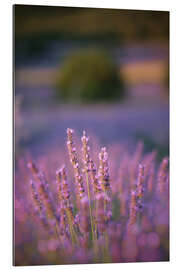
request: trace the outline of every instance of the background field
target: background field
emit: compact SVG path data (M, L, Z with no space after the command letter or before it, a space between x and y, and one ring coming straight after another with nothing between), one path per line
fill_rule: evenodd
M27 151L38 156L52 147L60 147L63 143L66 128L71 127L76 129L79 134L84 128L95 134L99 140L106 144L119 142L126 143L130 147L140 139L144 141L147 149L158 148L161 153L168 153L169 128L168 75L169 43L169 21L168 12L117 10L74 8L29 6L17 5L14 7L15 17L15 64L14 69L15 81L14 88L15 100L16 150L17 154ZM57 99L55 93L55 86L57 74L61 74L61 67L69 54L81 48L105 48L116 63L125 84L126 95L124 99L91 104L74 104Z

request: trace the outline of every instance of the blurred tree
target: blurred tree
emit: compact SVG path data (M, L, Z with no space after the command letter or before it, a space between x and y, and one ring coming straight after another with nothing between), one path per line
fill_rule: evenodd
M169 37L169 12L167 11L128 10L113 9L91 8L69 7L42 6L33 5L14 5L15 17L15 36L27 38L31 34L36 36L47 35L47 39L50 34L56 34L61 38L63 36L73 38L81 38L97 36L106 36L109 40L109 32L111 33L120 40L129 41L142 41L147 40L168 41Z
M98 49L86 49L75 52L65 59L63 66L59 70L57 78L57 90L58 94L61 98L65 100L69 100L73 102L86 102L107 101L124 97L124 89L123 80L120 75L119 68L117 69L116 65L106 51Z

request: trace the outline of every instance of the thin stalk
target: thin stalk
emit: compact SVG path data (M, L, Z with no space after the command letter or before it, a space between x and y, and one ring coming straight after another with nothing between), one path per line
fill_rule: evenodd
M93 230L94 227L92 215L91 202L90 195L90 191L88 178L88 174L86 171L86 178L87 188L88 196L89 206L90 220L91 225L92 237L93 242L94 240L94 228Z
M104 260L105 262L109 262L110 259L109 254L109 238L106 230L104 233L105 240L104 253ZM104 200L104 214L106 211L106 206L107 208L106 200ZM105 193L106 195L106 191L104 191Z
M106 200L104 200L104 214L106 210Z
M56 220L55 230L57 238L59 239L62 244L62 240L60 236L60 233L59 233L57 221Z
M137 223L139 227L141 224L141 215L138 211L137 216Z
M96 223L95 224L95 237L97 240L97 224L98 210L98 200L96 200L95 214Z
M98 247L97 242L98 238L97 231L97 224L95 221L94 226L94 253L95 255L94 262L97 263L99 262L98 257ZM95 203L95 218L97 222L98 208L98 200L96 200Z
M109 238L107 233L106 230L104 234L105 240L104 255L104 262L110 262L109 247Z
M68 210L66 210L68 220L69 226L71 237L72 242L74 245L76 241L77 243L77 237L74 229L73 226L70 215Z

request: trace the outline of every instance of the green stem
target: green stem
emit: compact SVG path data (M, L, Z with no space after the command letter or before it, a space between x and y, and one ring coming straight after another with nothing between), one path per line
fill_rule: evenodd
M105 257L104 262L110 262L109 247L109 240L107 232L105 232L105 247L104 248L105 252L103 253L105 253Z
M96 200L95 214L96 223L95 224L95 237L97 240L97 223L98 209L98 200Z
M62 239L61 239L58 227L57 221L56 220L55 231L57 237L60 241L62 244Z
M71 236L72 244L76 244L74 243L77 242L77 238L76 233L73 227L72 220L71 222L71 217L68 210L66 210L68 220L70 232Z
M104 233L105 240L104 253L104 261L106 262L110 262L109 249L109 240L108 235L106 230ZM105 214L107 205L105 199L104 202L104 216ZM106 194L106 193L104 190L105 194Z
M92 237L93 242L94 240L94 231L93 227L94 227L92 215L91 203L90 196L90 191L88 178L88 174L86 171L86 178L87 188L88 196L89 206L90 220L91 225Z

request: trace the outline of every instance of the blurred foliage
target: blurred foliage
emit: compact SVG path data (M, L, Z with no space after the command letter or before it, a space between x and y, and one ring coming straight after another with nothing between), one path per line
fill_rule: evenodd
M165 11L126 10L114 9L91 8L69 7L64 7L29 5L14 5L13 9L14 13L15 65L20 64L24 64L25 59L38 59L45 56L50 49L52 44L58 42L63 44L63 41L73 46L80 43L84 46L88 43L100 43L104 46L121 46L125 43L134 42L168 42L169 38L169 12Z
M63 64L60 68L57 78L57 91L59 96L65 100L69 100L73 102L86 102L107 101L123 97L124 93L123 79L119 76L119 68L117 69L116 65L108 54L105 50L95 49L83 49L73 53L66 58Z
M83 37L104 36L108 39L112 37L112 36L117 37L121 40L131 41L146 40L169 40L169 11L156 11L134 10L107 9L97 8L62 7L30 5L14 5L15 15L15 33L16 37L28 36L32 34L39 36L42 34L55 33L62 36L64 35L66 38L74 36L75 40L78 37Z
M23 64L25 59L37 60L45 57L51 50L52 45L58 43L65 47L68 45L70 49L77 46L85 47L90 46L102 46L107 49L112 48L117 45L121 46L121 41L117 39L116 35L110 34L95 34L88 36L82 36L78 34L72 34L71 36L67 33L48 32L49 31L42 33L31 33L26 36L15 36L15 64Z

